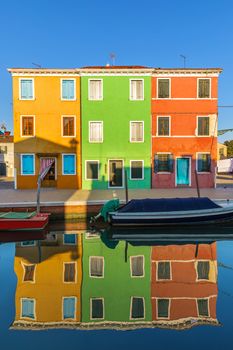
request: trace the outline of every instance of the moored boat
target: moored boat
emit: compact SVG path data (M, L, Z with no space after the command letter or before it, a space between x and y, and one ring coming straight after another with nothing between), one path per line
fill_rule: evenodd
M49 213L38 213L36 211L32 212L0 212L0 231L4 231L35 230L42 230L47 226L49 219Z
M206 197L201 198L177 198L155 199L142 199L132 200L122 207L115 211L108 214L108 221L113 226L159 226L182 225L194 225L219 223L233 221L233 204L231 204L226 200L224 204L222 201L213 201Z

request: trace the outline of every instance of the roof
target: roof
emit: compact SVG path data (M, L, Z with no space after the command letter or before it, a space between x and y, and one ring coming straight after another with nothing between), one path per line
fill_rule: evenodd
M105 65L107 66L89 66L81 67L81 69L143 69L148 68L146 69L151 69L150 67L144 66L134 65L136 66L132 65L128 65L116 66Z
M0 143L13 143L14 141L14 140L13 136L10 136L0 135Z

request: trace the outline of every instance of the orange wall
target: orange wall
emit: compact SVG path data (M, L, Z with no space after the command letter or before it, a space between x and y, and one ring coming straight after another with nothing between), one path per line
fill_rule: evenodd
M193 77L170 77L171 91L171 98L167 99L157 99L157 78L169 78L165 76L156 76L152 77L152 187L157 188L171 188L175 187L175 177L176 157L183 156L191 156L192 161L191 168L191 187L196 187L195 173L196 165L196 152L210 152L212 163L211 172L208 174L198 174L199 187L214 187L215 177L215 168L217 164L217 114L218 110L217 91L218 77L211 77L211 99L197 99L197 91L198 77L206 78L205 73L203 76ZM172 153L174 158L174 171L170 174L155 174L153 169L154 155L159 152ZM157 132L157 116L170 116L171 125L170 132L171 137L160 137L156 136ZM200 137L196 136L197 122L197 116L210 116L210 136L206 137Z
M185 317L198 317L197 304L197 298L209 298L209 306L210 316L208 317L216 318L216 303L218 291L217 284L217 272L216 249L216 243L210 244L199 244L196 257L196 244L177 245L157 246L152 248L151 281L152 311L152 316L153 320L157 320L157 307L156 298L166 298L170 299L170 320L173 320ZM171 265L171 280L162 281L160 280L156 280L156 270L158 261L170 261ZM197 279L196 265L199 260L207 260L210 264L209 280L201 281Z

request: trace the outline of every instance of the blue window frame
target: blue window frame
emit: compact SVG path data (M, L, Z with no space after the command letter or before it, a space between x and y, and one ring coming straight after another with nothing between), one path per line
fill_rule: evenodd
M72 244L70 245L74 244L75 246L76 242L76 234L64 234L64 244Z
M35 162L34 155L32 154L22 154L21 157L21 175L34 175L35 173L35 168L34 164Z
M62 82L62 100L75 100L75 80L67 79L63 79Z
M20 82L20 99L26 100L30 100L34 98L33 87L33 80L31 79L21 79Z
M63 318L66 319L75 319L75 310L76 298L74 297L67 297L63 298Z
M35 300L33 299L22 299L22 317L26 317L28 318L35 319Z
M73 154L63 154L63 175L75 175L76 173L76 156Z

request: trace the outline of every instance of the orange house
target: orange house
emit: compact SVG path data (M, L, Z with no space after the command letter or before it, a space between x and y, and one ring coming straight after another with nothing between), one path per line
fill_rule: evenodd
M195 324L201 324L205 323L214 324L218 324L216 313L216 306L218 290L217 285L217 271L216 242L209 244L190 244L178 245L156 246L152 248L151 281L152 313L152 318L155 323L162 323L167 326L177 324L189 327Z
M52 164L50 169L42 183L43 187L70 188L81 188L81 159L80 124L80 75L78 70L74 69L19 69L14 68L7 70L12 74L13 84L13 108L14 130L15 174L15 187L19 189L29 189L37 187L37 180L40 170L44 168L48 162Z
M152 75L152 188L197 187L197 180L200 187L215 187L215 173L217 158L217 138L218 94L218 77L222 70L218 68L210 68L206 69L155 69Z

